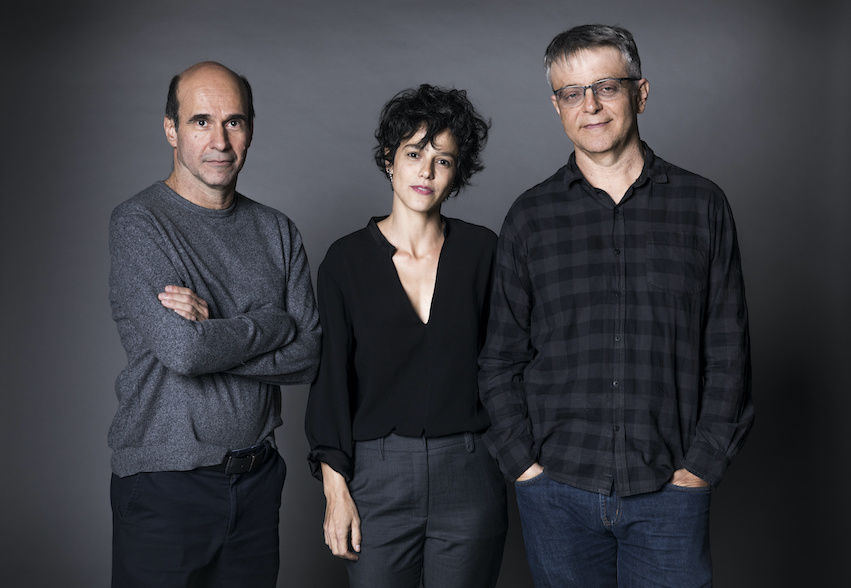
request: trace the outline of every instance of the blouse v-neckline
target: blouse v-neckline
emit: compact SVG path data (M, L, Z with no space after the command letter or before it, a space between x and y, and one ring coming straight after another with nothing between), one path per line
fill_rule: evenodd
M435 304L438 294L438 290L440 283L440 271L442 259L447 245L449 230L449 221L441 215L443 226L444 243L441 247L435 271L435 281L429 306L428 321L423 321L406 292L397 268L392 259L398 249L390 243L376 224L388 216L372 218L368 226L371 234L388 255L387 259L389 263L398 287L397 291L404 301L414 319L424 327L428 327L431 323L434 316Z

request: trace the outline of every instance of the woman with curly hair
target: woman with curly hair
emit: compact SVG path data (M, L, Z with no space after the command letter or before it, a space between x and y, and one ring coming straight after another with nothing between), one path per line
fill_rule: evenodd
M312 471L323 483L327 503L324 528L326 543L334 554L347 560L350 586L367 588L430 586L468 588L495 586L500 567L507 525L505 482L480 437L490 422L477 393L477 358L485 337L491 277L497 238L491 230L441 215L442 204L468 184L471 176L484 168L479 155L486 144L489 124L478 114L463 91L425 85L398 93L383 107L376 133L375 161L393 188L391 214L370 219L368 226L333 243L318 271L317 288L323 340L320 370L310 392L306 420Z

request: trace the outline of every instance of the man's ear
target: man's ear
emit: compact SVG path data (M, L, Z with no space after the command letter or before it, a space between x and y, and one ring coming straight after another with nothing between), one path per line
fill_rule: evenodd
M253 122L249 127L246 145L246 149L250 146L253 139Z
M177 139L176 135L177 131L173 120L167 116L164 119L164 130L167 140L172 147L177 147Z
M648 80L643 78L638 81L638 86L636 94L636 113L641 114L645 109L650 90L650 85Z
M551 94L550 98L556 111L560 118L560 107L558 101L558 96L555 94Z

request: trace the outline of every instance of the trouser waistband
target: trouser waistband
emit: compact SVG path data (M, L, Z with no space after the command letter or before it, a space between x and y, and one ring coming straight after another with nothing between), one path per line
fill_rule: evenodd
M356 448L378 450L381 455L386 451L413 452L427 451L461 444L465 445L467 451L472 453L475 449L477 441L481 439L481 433L464 432L452 435L436 437L408 437L392 434L378 439L356 442Z
M264 463L276 452L267 440L261 444L248 448L229 452L224 458L222 463L209 466L203 466L195 469L201 470L222 472L226 474L239 474L248 473L259 468Z

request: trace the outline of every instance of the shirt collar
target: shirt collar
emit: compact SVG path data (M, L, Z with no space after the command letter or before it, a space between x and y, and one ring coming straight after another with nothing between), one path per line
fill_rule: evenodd
M376 242L378 246L384 250L391 257L395 254L396 249L385 237L376 224L387 217L385 214L384 216L372 217L367 225L367 229L369 233ZM444 227L444 239L448 240L450 229L449 219L441 215Z
M653 182L662 184L668 182L668 177L662 160L658 159L648 145L642 141L642 145L644 152L644 165L641 174L634 184L635 187L643 185L648 179ZM575 151L571 154L567 164L564 168L564 178L565 184L568 188L574 182L580 181L585 178L576 163Z

